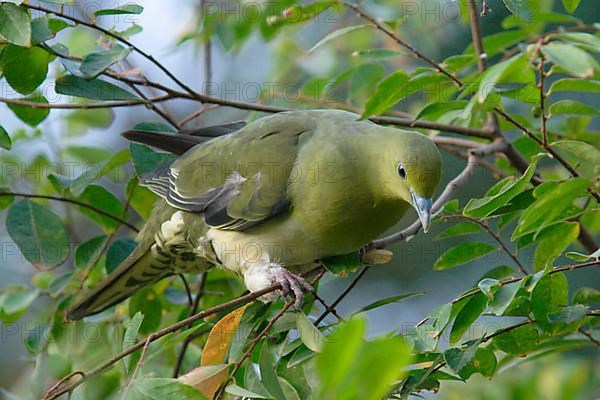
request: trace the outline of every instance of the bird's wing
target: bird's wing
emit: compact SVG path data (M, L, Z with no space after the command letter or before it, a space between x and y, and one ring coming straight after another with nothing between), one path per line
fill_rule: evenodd
M230 135L222 136L200 145L191 150L182 157L144 177L141 183L165 199L172 206L182 210L204 214L205 221L208 225L222 229L237 230L245 230L289 209L288 187L290 175L293 173L299 149L310 134L314 122L280 115L258 121Z

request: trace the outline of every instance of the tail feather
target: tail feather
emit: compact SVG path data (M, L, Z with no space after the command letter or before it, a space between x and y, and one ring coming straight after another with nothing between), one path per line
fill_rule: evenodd
M109 275L101 285L70 309L67 314L68 320L77 320L90 315L98 313L124 300L132 295L138 290L143 287L154 283L173 273L167 265L158 264L150 249L138 257L129 257L114 271Z

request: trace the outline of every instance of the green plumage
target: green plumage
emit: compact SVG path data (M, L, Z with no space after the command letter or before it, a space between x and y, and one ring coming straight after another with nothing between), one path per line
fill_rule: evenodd
M367 121L357 121L356 114L340 111L316 110L281 113L258 120L232 133L197 144L189 140L169 141L169 136L161 137L162 146L182 155L169 166L145 177L142 182L165 200L159 202L137 239L138 249L98 289L73 308L69 317L76 318L95 313L127 297L140 287L177 272L201 272L216 264L243 275L248 288L254 291L278 281L282 267L297 272L320 258L350 253L369 243L394 225L412 205L422 218L429 210L431 197L440 179L441 163L439 152L433 142L420 133L379 126ZM138 141L152 142L152 134L135 132L128 135Z

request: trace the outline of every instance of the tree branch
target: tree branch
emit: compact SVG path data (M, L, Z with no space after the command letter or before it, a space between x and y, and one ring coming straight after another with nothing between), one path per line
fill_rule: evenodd
M160 96L145 100L142 99L136 100L119 101L98 103L84 103L62 104L57 104L37 102L33 102L25 100L0 97L0 102L14 105L28 107L36 109L99 109L112 108L127 107L143 105L147 102L158 103L174 99L175 97L169 94L167 95Z
M123 219L119 217L97 208L96 207L77 200L64 197L48 195L41 195L15 192L5 191L0 192L0 196L13 196L27 198L39 199L43 199L63 202L73 204L90 210L100 215L104 216L113 220L137 233L139 231L137 227Z

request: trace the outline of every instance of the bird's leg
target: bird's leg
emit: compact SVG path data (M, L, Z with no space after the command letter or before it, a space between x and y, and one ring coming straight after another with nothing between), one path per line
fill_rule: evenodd
M301 277L290 272L283 267L278 265L274 271L275 280L282 286L282 292L283 296L293 296L295 300L294 303L295 308L299 309L302 305L305 291L309 292L315 290L308 281Z

